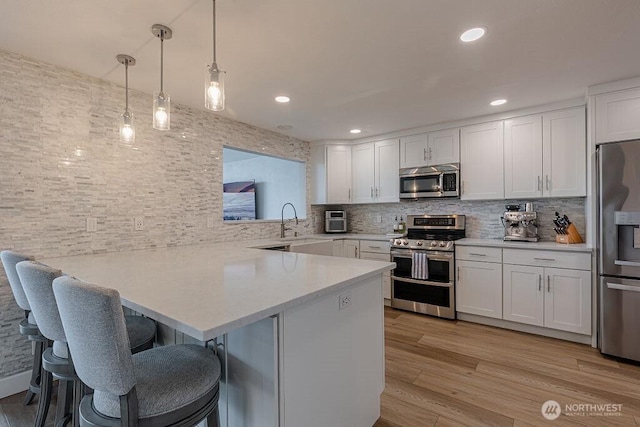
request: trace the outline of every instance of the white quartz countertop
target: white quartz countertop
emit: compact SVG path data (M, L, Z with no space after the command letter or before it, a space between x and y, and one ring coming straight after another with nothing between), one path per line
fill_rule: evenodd
M252 242L226 242L155 249L51 258L40 261L79 279L118 290L125 306L200 340L205 341L240 327L281 312L289 308L380 274L393 268L394 263L255 249L250 248Z
M591 253L593 248L584 244L563 244L550 241L528 242L504 241L501 239L485 239L463 238L455 242L455 245L460 246L479 246L504 248L527 249L543 250L564 251L584 252Z

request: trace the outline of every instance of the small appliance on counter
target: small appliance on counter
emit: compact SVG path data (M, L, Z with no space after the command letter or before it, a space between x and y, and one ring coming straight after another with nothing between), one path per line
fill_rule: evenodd
M342 210L338 211L325 211L325 233L347 233L347 216L346 211Z
M533 207L531 203L527 203L525 212L520 210L520 205L505 205L506 211L503 215L504 235L504 241L522 241L535 242L539 241L537 225L537 213L533 211Z

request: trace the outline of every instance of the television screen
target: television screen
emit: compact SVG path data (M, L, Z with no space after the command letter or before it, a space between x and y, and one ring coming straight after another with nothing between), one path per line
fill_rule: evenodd
M223 183L223 220L256 220L256 214L255 181L243 181L239 182Z

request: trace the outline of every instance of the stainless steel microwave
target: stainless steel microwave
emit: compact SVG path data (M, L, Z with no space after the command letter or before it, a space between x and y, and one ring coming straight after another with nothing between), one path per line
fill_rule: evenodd
M325 211L325 233L347 233L347 215L345 211Z
M425 167L400 169L399 180L400 178L400 198L414 199L419 198L459 197L459 164L447 164L445 165L431 166Z

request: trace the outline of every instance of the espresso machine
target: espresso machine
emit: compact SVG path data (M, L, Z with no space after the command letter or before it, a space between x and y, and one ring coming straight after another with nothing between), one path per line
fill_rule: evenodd
M519 205L506 205L507 210L502 217L504 228L504 241L522 241L535 242L539 241L537 226L537 213L532 210L531 204L527 203L527 210L521 211Z

